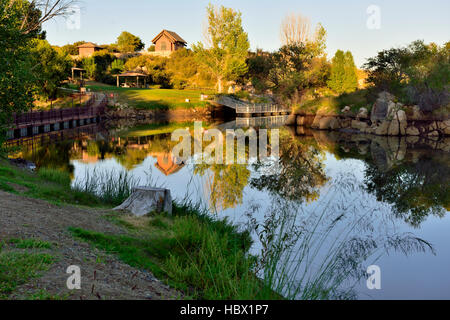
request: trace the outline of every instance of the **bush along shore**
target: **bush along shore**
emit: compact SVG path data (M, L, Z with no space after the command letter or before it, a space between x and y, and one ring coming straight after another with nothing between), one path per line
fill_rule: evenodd
M408 106L398 102L395 96L387 92L381 92L370 110L364 107L355 112L350 106L346 106L339 112L330 111L325 108L317 108L317 112L305 112L301 108L295 111L288 119L288 125L303 126L309 128L321 130L334 130L377 135L382 136L410 136L425 137L432 140L437 140L441 137L450 135L450 115L448 106L439 109L432 113L423 113L418 106Z

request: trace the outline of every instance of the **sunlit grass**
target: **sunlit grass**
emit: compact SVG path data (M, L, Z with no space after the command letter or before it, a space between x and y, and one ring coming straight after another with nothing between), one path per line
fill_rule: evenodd
M99 91L119 94L119 102L128 104L131 106L141 109L170 110L168 109L186 109L204 107L209 103L200 99L201 94L213 94L212 90L191 90L187 89L183 90L173 89L164 89L152 88L148 89L130 88L119 88L112 86L94 82L89 82L86 87L92 91ZM186 98L190 100L190 102L186 102Z

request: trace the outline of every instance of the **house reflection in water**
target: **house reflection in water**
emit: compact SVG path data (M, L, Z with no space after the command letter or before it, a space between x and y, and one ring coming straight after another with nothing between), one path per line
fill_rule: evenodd
M151 156L155 157L157 160L156 164L155 162L155 167L159 170L166 176L168 176L177 172L184 167L185 163L178 164L176 163L180 163L174 155L170 152L168 153L159 153L151 154Z

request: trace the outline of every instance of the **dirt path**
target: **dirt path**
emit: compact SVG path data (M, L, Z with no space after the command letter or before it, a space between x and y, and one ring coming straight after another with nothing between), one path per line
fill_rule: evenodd
M31 294L44 290L52 295L66 296L70 299L172 299L180 298L180 294L164 285L148 272L136 269L123 263L116 258L100 251L83 242L78 241L72 237L68 231L68 227L77 227L89 230L107 233L124 233L124 230L101 217L107 214L107 210L99 210L53 205L41 200L32 199L0 191L0 240L7 240L13 238L27 239L34 238L53 243L50 253L58 259L52 266L41 278L33 280L17 289L11 298L23 298ZM81 268L82 280L81 290L69 291L66 286L66 281L69 276L66 272L67 266L76 265Z

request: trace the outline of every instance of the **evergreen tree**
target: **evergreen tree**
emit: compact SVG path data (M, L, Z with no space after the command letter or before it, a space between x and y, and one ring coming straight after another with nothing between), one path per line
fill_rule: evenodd
M342 50L338 50L332 60L331 73L330 78L328 82L328 87L334 91L339 94L347 93L355 91L358 86L358 82L355 63L354 62L353 56L350 51L344 53Z

